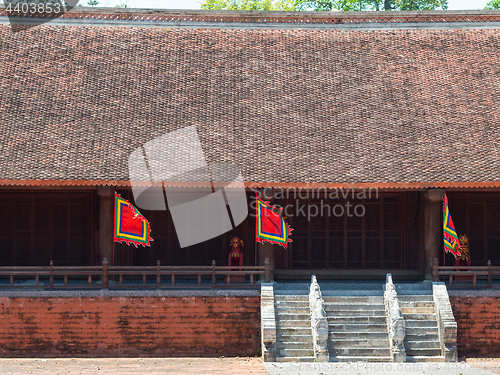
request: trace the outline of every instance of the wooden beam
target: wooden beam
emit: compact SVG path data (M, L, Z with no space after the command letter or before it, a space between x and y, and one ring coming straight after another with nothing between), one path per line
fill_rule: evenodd
M270 282L274 281L275 259L275 249L273 244L267 242L263 243L257 243L258 261L258 266L265 266L265 260L267 259L269 260L270 274ZM265 188L258 192L259 196L262 200L267 201L271 204L273 204L275 199L275 189ZM264 277L265 276L261 275L261 281L264 281Z
M108 261L109 265L113 265L113 235L114 213L114 187L104 186L100 186L97 190L100 200L99 232L99 263L101 263L105 257Z
M424 210L424 242L425 264L424 276L426 280L432 280L433 276L433 266L434 258L439 258L444 250L443 245L442 212L442 202L444 195L444 189L428 189L424 196L425 205Z

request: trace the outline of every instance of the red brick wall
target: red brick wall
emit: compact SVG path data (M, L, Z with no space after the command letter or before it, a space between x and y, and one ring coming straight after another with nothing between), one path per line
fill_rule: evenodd
M74 297L0 298L0 356L205 356L254 356L259 348L260 306L260 297L196 297Z
M457 337L458 355L461 357L500 357L500 297L480 296L450 296L450 300L455 318L458 326Z

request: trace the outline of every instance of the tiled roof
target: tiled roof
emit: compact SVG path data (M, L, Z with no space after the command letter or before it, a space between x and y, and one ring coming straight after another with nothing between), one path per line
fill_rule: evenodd
M449 186L462 187L500 187L500 29L354 31L211 29L177 29L99 26L39 26L15 34L7 24L0 28L0 91L0 184L51 184L98 184L126 185L129 178L127 160L133 150L163 134L192 125L196 126L208 163L233 162L240 167L246 184L302 186L314 183L334 186L364 184L397 187Z

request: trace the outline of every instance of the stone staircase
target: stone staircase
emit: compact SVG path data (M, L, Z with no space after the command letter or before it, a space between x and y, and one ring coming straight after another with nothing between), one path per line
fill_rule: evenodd
M421 283L417 284L403 284L396 286L399 301L406 327L406 334L404 342L407 358L407 362L424 362L428 361L437 362L444 362L445 358L441 354L441 350L439 337L437 315L436 315L432 291L432 285L429 283Z
M391 361L384 303L381 290L355 289L340 291L323 290L323 295L329 328L328 347L331 361L346 362L356 361L387 362Z
M393 362L394 349L390 343L387 318L384 302L384 282L320 282L323 305L328 325L328 336L326 343L330 362L351 362L355 361L378 362ZM453 317L449 303L445 286L434 286L434 290L442 288L441 292L433 296L433 284L428 282L410 284L394 284L397 293L397 297L406 328L403 343L406 354L401 360L408 362L415 362L456 360L456 345L445 344L452 349L443 352L439 328L437 309L453 324ZM309 284L295 283L289 285L275 285L274 300L275 332L275 357L277 362L314 362L315 358L311 325L311 314L307 289ZM435 300L439 307L435 307ZM324 335L326 339L326 326ZM436 299L439 294L441 299ZM448 312L442 309L447 308Z
M315 358L312 338L309 299L308 295L297 295L275 294L276 338L276 362L313 362Z

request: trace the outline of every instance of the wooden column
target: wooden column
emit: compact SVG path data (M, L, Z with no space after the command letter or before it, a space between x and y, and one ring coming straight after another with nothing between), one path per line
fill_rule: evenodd
M113 265L113 235L114 213L114 187L106 186L98 186L97 192L100 197L99 235L99 264L101 264L103 259L107 258L109 265Z
M424 276L426 280L432 280L433 275L432 270L434 258L439 258L443 251L442 207L444 194L444 189L428 189L424 196L425 205L424 212L424 241L425 263L425 272Z
M257 243L258 259L258 266L264 266L266 258L270 259L269 260L270 272L270 282L274 282L275 258L275 252L274 245L267 242L263 244L261 243ZM273 189L268 188L258 191L259 196L262 200L270 202L270 204L274 204L275 193ZM264 283L263 277L261 279Z

